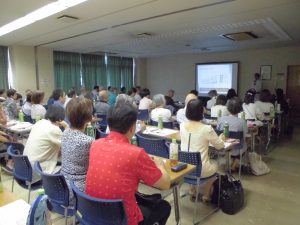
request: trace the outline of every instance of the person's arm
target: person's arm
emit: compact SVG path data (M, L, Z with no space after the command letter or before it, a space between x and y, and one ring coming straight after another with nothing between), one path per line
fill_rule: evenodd
M169 189L171 184L170 181L170 177L165 168L165 165L162 159L158 158L154 158L155 165L159 168L162 174L162 175L158 181L153 184L153 186L157 188L162 190Z
M219 137L210 125L208 132L208 139L209 143L211 143L215 148L219 150L223 148L224 148L224 135L222 134L221 133Z
M11 105L11 112L12 112L14 117L17 118L18 118L18 108L16 103L14 102L12 102Z

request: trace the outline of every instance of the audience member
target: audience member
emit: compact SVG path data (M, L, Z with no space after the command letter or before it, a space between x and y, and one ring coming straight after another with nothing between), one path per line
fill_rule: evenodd
M206 108L209 109L211 109L214 105L215 107L217 97L218 95L216 90L210 90L208 93L209 98L210 96L210 100L207 101L207 103Z
M222 134L219 138L218 136L210 125L206 125L202 123L203 115L203 111L204 107L200 100L196 99L192 99L187 103L186 112L187 121L180 124L181 148L182 151L195 152L200 152L201 154L202 167L201 176L203 178L211 177L213 175L217 172L218 167L216 162L210 159L208 152L209 144L212 144L218 150L224 148L224 143L222 139ZM211 178L206 184L204 188L204 194L202 198L205 201L210 201L211 197L211 189L215 178ZM193 195L192 196L193 200L196 196L195 187L193 187L192 190Z
M124 86L122 86L120 90L121 95L122 94L126 94L126 87Z
M166 101L164 95L160 94L156 94L158 95L154 95L153 99L154 107L155 107L151 112L151 116L150 114L151 120L158 122L160 116L162 117L162 121L164 122L168 122L172 121L171 115L172 117L171 111L168 109L164 108L166 103Z
M106 102L110 105L108 106L114 106L114 105L116 101L117 94L116 93L117 91L115 87L110 87L109 85L108 90L108 102ZM100 99L101 101L101 97L100 95Z
M158 204L145 206L140 204L135 197L135 192L137 191L139 182L142 181L146 184L161 189L170 189L170 179L168 174L165 169L163 160L156 158L153 161L144 150L128 142L135 133L137 114L137 110L132 106L128 104L121 104L110 108L107 119L111 132L106 138L99 139L93 142L90 150L89 165L86 182L86 193L93 197L105 199L123 199L129 225L148 224L158 224L165 225L169 216L171 207L169 203L164 200L157 201Z
M66 99L64 105L65 110L67 106L67 105L71 99L78 97L76 95L76 91L74 89L70 89L67 94Z
M95 85L93 91L92 90L93 100L98 100L99 96L99 86L97 85Z
M70 128L65 130L63 133L61 143L61 155L62 157L61 172L65 177L68 185L71 180L81 191L85 192L85 184L89 158L89 151L91 143L94 139L88 136L84 133L88 123L92 120L93 105L91 101L85 98L80 97L71 99L66 109L66 114L69 119L70 123ZM71 192L69 196L74 196Z
M140 100L139 107L140 110L144 110L146 109L150 110L152 102L152 100L150 98L150 93L149 89L145 88L144 88L141 93L141 95L142 99Z
M224 124L227 122L229 126L229 131L239 132L239 131L243 132L243 139L240 144L242 145L237 145L237 147L233 147L233 150L231 151L232 163L231 169L234 171L239 168L239 161L240 153L243 154L247 149L247 145L245 139L248 132L247 124L243 119L239 118L238 119L238 115L242 110L242 102L238 97L234 97L230 99L229 99L227 104L227 108L230 114L229 116L223 116L220 118L218 120L217 130L221 130L220 131L224 129Z
M108 109L109 111L110 105L106 102L108 102L109 96L108 92L105 90L103 90L99 92L99 95L101 100L95 104L97 105L93 106L95 107L95 113L99 114L100 115L107 115Z
M44 118L46 113L46 109L45 108L42 104L44 97L44 92L38 90L33 92L31 98L32 103L31 114L31 118L35 120L38 120Z
M190 93L186 96L185 101L185 107L178 110L176 115L176 119L179 125L180 124L183 122L185 122L189 120L186 117L186 108L189 101L194 99L194 100L199 98L195 95L196 94Z
M232 88L228 90L226 97L227 101L232 98L235 97L237 97L237 93L236 93L235 89Z
M52 94L54 101L54 103L52 104L57 105L63 108L64 110L64 105L66 98L65 92L61 89L55 89Z
M196 90L192 90L188 93L195 94L193 95L197 96L198 99L198 91Z
M263 113L269 113L274 110L274 106L271 102L271 94L269 90L267 89L263 89L260 94L260 96L259 100L255 102L255 104L258 110Z
M255 73L254 76L254 80L252 84L251 89L254 89L257 94L261 94L260 93L262 89L262 84L261 75L259 73Z
M33 165L35 161L39 161L43 171L46 173L52 174L56 173L60 170L60 166L57 166L57 164L60 152L62 132L59 126L66 128L69 126L63 121L65 115L64 114L64 110L62 107L52 104L46 112L45 119L40 120L34 124L32 128L25 146L24 152L23 154L28 156L29 161ZM33 173L35 181L40 180L40 176L35 173Z
M263 112L261 112L259 108L254 104L255 94L253 91L249 90L248 90L246 94L245 93L244 102L242 106L245 114L245 119L248 120L255 120L260 119L258 120L263 120L264 117Z
M28 92L26 95L26 100L23 106L22 107L22 111L25 115L30 116L31 116L32 104L31 102L32 92Z
M226 98L224 95L219 95L216 100L216 105L211 108L211 117L214 117L225 116L229 115L226 104L227 99ZM219 115L219 112L221 112L221 115Z
M137 107L133 98L133 97L130 96L125 94L119 94L116 99L116 101L115 105L124 104L129 104L135 106L133 107Z
M3 104L4 107L7 115L10 120L18 119L18 109L17 105L15 101L17 97L17 93L16 90L12 89L8 89L6 92L7 98L5 102Z
M286 115L289 111L289 107L288 103L285 98L283 90L284 89L278 88L276 90L276 98L277 104L280 104L280 110L284 112Z
M133 90L132 88L133 92L136 90L134 97L134 99L137 105L138 105L141 99L142 99L140 95L141 89L141 87L140 86L136 86Z

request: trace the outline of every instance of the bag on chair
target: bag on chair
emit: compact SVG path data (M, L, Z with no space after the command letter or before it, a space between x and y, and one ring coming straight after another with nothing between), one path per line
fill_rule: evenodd
M270 168L268 167L264 161L262 161L261 156L254 152L249 152L251 153L248 153L250 165L251 166L251 170L253 174L254 175L258 176L266 174L270 172Z
M221 187L220 206L222 210L224 213L232 215L238 212L242 207L244 203L244 193L242 185L240 181L235 179L232 175L228 175L226 176L225 177L226 181L220 183L223 183L223 186Z
M144 206L152 208L162 200L162 198L161 194L157 193L149 195L148 194L144 194L139 192L136 192L135 195L137 203Z

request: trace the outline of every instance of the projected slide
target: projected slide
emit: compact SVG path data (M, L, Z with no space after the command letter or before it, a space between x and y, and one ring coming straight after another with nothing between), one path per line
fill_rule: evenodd
M215 64L197 64L196 73L196 88L201 96L206 96L209 91L213 89L217 90L218 94L226 94L228 90L228 89L233 88L237 89L237 79L238 63L217 63Z

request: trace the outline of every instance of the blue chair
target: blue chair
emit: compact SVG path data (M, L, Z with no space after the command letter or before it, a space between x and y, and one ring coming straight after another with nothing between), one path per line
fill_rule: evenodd
M169 158L169 150L165 143L165 140L161 139L153 138L146 137L139 133L136 133L138 146L145 149L145 151L149 154L159 156L165 158Z
M123 202L123 200L119 199L111 200L95 198L88 195L82 192L71 182L71 186L76 200L75 211L75 216L78 221L83 225L127 225L127 219Z
M38 181L33 183L32 178L32 169L31 165L27 156L20 155L20 153L17 148L16 150L13 145L10 145L7 150L9 156L11 156L14 163L13 174L12 187L12 191L13 193L14 185L14 180L16 180L18 184L22 187L26 189L28 189L28 204L30 200L30 198L31 190L35 190L41 187L42 185L42 181Z
M147 121L145 122L149 121L149 110L147 109L143 110L138 110L138 114L137 119L143 121Z
M47 195L39 195L35 200L32 205L29 212L29 216L28 214L26 225L44 225L49 224L50 217L47 205L47 201L48 201Z
M39 162L35 162L34 167L35 171L39 173L41 175L43 183L43 188L45 189L45 193L48 197L49 202L50 202L52 207L51 211L53 211L62 215L64 215L65 219L65 224L67 225L68 216L73 216L74 214L74 207L70 205L69 200L69 189L64 177L62 174L48 174L43 172L42 170Z
M173 129L173 122L163 122L163 127L166 128ZM150 121L151 125L156 126L158 126L158 122L157 121L153 121L152 118Z
M32 121L31 115L26 115L24 112L24 122L28 122L33 124L33 119Z
M100 130L102 129L96 128L96 139L101 138L103 138L107 137L108 134L102 131Z
M213 174L212 176L205 178L201 178L202 165L201 156L200 152L189 152L179 151L178 154L178 161L186 163L191 164L196 166L196 170L188 175L184 178L184 182L196 186L196 198L194 208L193 221L194 225L201 221L214 212L219 208L219 202L218 200L218 205L216 209L204 216L201 220L195 222L195 218L197 210L197 204L199 192L199 186L206 183L208 181L212 178L218 174ZM219 178L219 188L221 183Z

